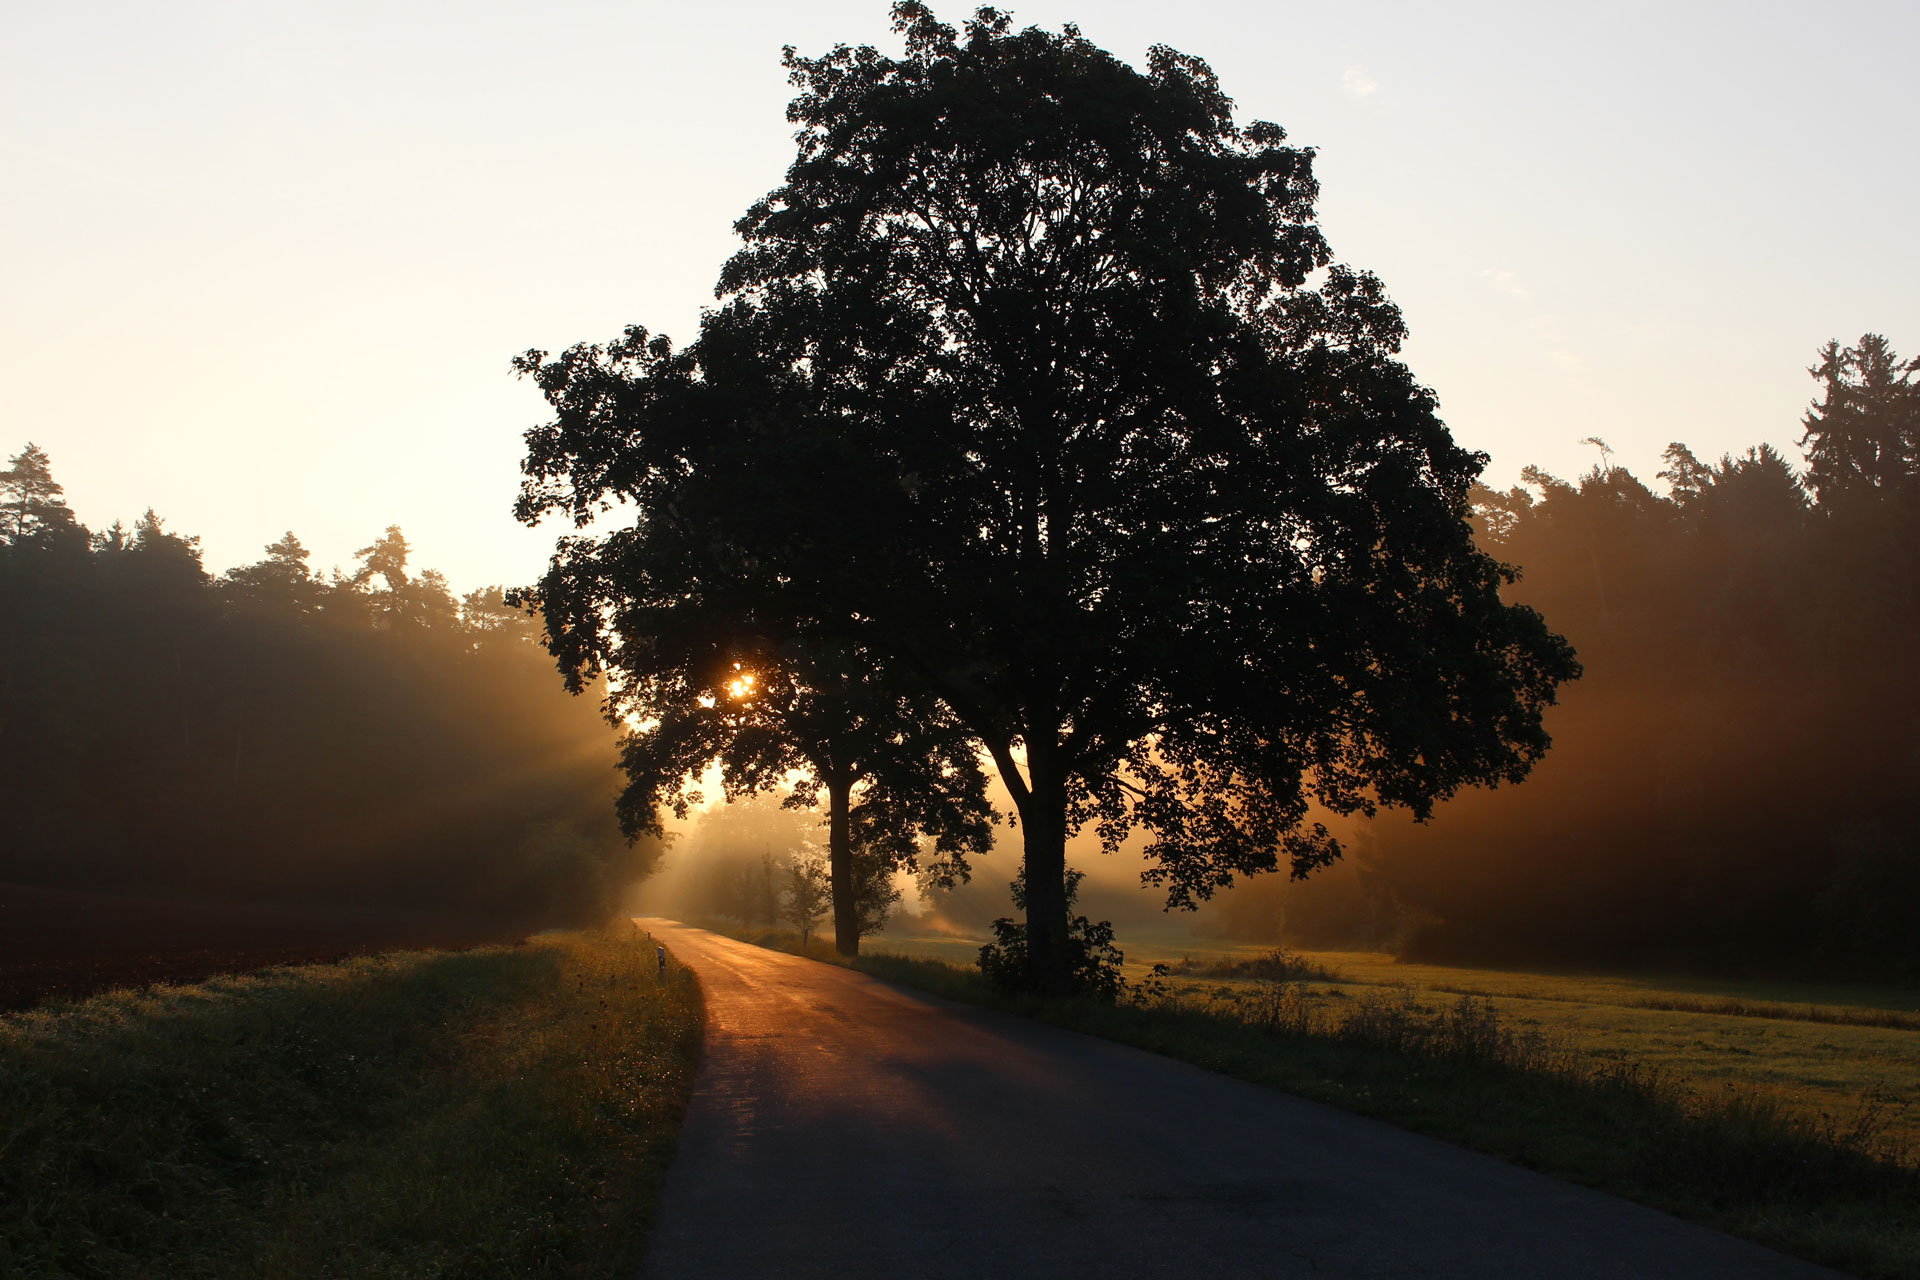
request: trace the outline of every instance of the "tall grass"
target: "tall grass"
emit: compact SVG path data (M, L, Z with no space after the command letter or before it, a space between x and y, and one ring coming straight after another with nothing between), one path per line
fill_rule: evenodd
M0 1018L0 1276L280 1277L545 1276L599 1274L636 1264L697 1057L701 1015L697 985L677 966L659 980L652 951L625 933L546 935L514 948L397 953L92 998Z
M1171 975L1239 979L1345 981L1344 976L1312 959L1281 947L1250 957L1197 959L1187 955L1165 967L1164 972Z

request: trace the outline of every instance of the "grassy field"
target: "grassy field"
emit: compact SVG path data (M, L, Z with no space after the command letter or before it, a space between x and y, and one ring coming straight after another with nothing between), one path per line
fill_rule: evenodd
M1868 1123L1889 1151L1920 1160L1920 992L1902 988L1484 969L1406 963L1372 952L1297 952L1299 958L1338 981L1308 981L1307 988L1330 1003L1408 991L1431 1008L1463 994L1486 998L1504 1022L1598 1063L1637 1067L1706 1094L1734 1090L1763 1098L1816 1122L1823 1116L1839 1128ZM1268 949L1257 947L1202 949L1176 943L1128 945L1128 979L1139 983L1154 963L1170 964L1169 989L1176 997L1200 1003L1245 1001L1259 980L1219 973ZM946 937L888 937L875 949L969 965L980 942Z
M1920 1178L1910 1101L1920 1029L1905 1026L1914 1006L1904 993L1399 965L1387 957L1349 953L1293 954L1285 967L1259 963L1261 948L1188 954L1179 947L1129 947L1134 996L1117 1004L995 997L965 965L979 945L955 938L888 938L854 963L873 975L1107 1037L1433 1135L1662 1209L1864 1277L1920 1278ZM793 937L766 931L735 935L792 951ZM1156 961L1178 970L1158 980L1149 971ZM817 941L810 954L835 960Z
M676 965L659 981L652 952L624 924L618 932L543 935L520 945L458 952L397 952L47 1004L0 1018L0 1274L9 1277L365 1277L605 1275L637 1266L653 1201L671 1151L699 1048L701 1013L697 984Z

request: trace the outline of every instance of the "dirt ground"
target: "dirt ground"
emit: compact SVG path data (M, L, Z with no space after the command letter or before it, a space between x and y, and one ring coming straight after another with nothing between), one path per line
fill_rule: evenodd
M411 912L365 908L200 902L0 883L0 1010L20 1010L51 997L75 998L110 988L196 981L217 973L244 971L271 965L327 961L354 954L405 947L467 947L519 940L517 931Z

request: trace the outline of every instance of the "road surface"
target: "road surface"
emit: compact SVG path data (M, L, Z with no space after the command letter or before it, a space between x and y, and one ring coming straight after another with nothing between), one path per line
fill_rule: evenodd
M1117 1044L896 988L860 974L752 946L658 918L638 921L701 978L709 1019L704 1059L642 1273L644 1280L1087 1278L1336 1277L1459 1277L1463 1280L1687 1277L1784 1280L1836 1274L1641 1207L1388 1126Z

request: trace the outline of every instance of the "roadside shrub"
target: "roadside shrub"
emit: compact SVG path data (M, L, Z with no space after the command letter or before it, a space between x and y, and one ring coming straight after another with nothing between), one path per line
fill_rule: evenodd
M1123 953L1113 944L1114 930L1110 921L1091 922L1086 916L1070 914L1067 942L1070 994L1105 1001L1114 1001L1126 985L1122 973ZM1002 916L991 924L996 941L982 946L977 964L988 987L1000 993L1018 993L1028 991L1027 932L1025 923ZM1067 904L1072 907L1085 874L1069 867L1065 881ZM1023 913L1026 909L1024 870L1010 885L1015 907Z

